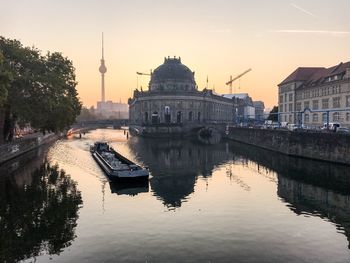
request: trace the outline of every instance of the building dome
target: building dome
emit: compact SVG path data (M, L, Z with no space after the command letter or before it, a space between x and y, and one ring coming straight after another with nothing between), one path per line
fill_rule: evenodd
M154 70L152 74L151 73L151 78L149 86L151 91L192 91L196 90L196 84L194 78L194 73L186 66L181 63L181 58L168 58L170 57L164 59L164 63Z

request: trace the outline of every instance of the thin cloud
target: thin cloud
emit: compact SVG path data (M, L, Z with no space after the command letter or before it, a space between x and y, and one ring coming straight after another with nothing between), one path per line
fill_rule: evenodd
M350 35L350 31L337 31L319 30L287 30L281 29L283 30L273 30L269 32L275 33L279 33L296 34L315 34L322 35L339 36L343 36Z
M308 15L313 17L317 17L316 15L309 11L293 3L290 3L291 6L304 13Z
M231 33L232 30L229 28L213 28L209 30L211 31L209 32L216 33Z

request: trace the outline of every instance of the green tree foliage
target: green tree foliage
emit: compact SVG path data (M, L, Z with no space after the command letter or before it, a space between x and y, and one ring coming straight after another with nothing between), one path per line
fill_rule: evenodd
M7 71L4 66L4 57L0 49L0 108L3 107L6 101L8 94L8 89L10 85L11 80L11 76L10 72Z
M91 112L92 111L85 107L82 107L80 114L77 118L77 121L87 121L94 120L96 119L96 115Z
M77 187L77 183L70 178L63 170L59 170L57 165L53 166L46 162L31 174L31 184L18 184L12 176L4 178L0 194L0 262L17 262L21 260L38 256L45 252L50 255L55 254L60 254L64 248L70 246L75 237L75 229L77 225L78 211L82 204L81 194Z
M278 119L278 106L274 106L272 110L271 110L269 115L267 119L269 120L276 121L277 123Z
M12 77L10 84L7 89L7 98L4 104L8 127L15 121L20 120L24 122L30 122L33 127L43 130L56 131L61 131L66 127L72 124L80 113L81 107L76 88L77 83L75 79L75 70L71 61L67 58L63 57L61 53L56 52L47 54L43 56L40 51L34 47L24 47L19 41L7 39L0 37L0 49L4 57L4 69L8 71Z

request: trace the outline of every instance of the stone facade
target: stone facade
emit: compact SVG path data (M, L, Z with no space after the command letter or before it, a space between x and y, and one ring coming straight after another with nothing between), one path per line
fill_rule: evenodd
M228 138L237 141L263 148L288 155L338 163L350 164L350 157L349 153L350 145L350 135L346 134L326 132L311 132L301 131L299 132L295 131L293 132L286 130L251 129L247 128L230 127Z
M309 126L322 126L327 120L327 113L330 122L339 122L344 126L350 126L350 62L346 62L330 68L298 68L279 85L279 119L281 122L298 123L303 123Z
M214 94L211 90L205 89L202 91L198 91L194 78L194 73L189 68L182 64L180 58L165 58L164 63L160 66L152 73L148 91L141 91L135 90L133 98L129 99L129 116L131 124L143 126L158 125L180 125L217 122L231 122L234 118L234 105L233 100Z

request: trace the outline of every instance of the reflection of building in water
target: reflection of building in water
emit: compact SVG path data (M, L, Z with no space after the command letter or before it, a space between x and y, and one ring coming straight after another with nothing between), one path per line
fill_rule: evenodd
M277 173L278 195L292 205L291 209L298 214L306 213L328 219L344 228L348 240L350 245L350 179L348 170L348 166L341 165L299 158L290 157L276 153L251 146L238 143L232 143L232 150L234 155L238 155L255 162L260 166L273 171Z
M344 228L345 234L349 242L349 249L350 247L350 196L340 194L318 187L293 180L279 175L278 178L278 195L286 201L291 204L290 209L297 214L301 214L305 213L327 218L332 222Z
M133 137L129 142L129 146L136 156L142 156L143 163L150 168L152 176L150 183L152 191L162 200L167 207L179 207L183 201L187 199L190 194L194 192L194 186L198 176L206 177L211 175L215 166L221 164L233 156L226 149L225 144L207 145L200 144L187 140L169 140L165 139L159 140Z

